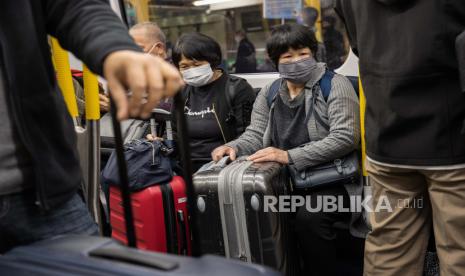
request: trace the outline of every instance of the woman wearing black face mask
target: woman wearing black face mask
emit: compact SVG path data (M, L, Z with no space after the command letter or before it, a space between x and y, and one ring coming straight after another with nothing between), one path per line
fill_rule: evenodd
M317 63L314 58L318 45L313 32L307 27L300 25L282 25L275 28L267 44L268 54L279 70L281 81L264 87L257 97L252 113L252 122L246 132L237 139L212 151L212 159L217 160L228 154L233 160L239 155L251 155L247 158L254 162L274 161L290 166L300 171L341 158L358 148L360 136L359 117L359 106L356 94L349 80L343 76L327 71L325 63ZM357 236L365 236L363 232L357 230L355 222L361 213L325 212L324 208L318 209L318 200L323 200L324 195L337 199L337 204L347 207L351 205L349 195L361 195L362 188L360 184L341 185L343 184L312 190L303 195L309 196L312 208L317 208L317 212L309 212L306 207L299 207L296 216L296 229L300 251L305 269L305 275L337 275L336 242L337 231L333 225L337 222L350 223L351 233ZM322 82L327 74L331 75L327 89L327 99L324 95ZM312 105L316 113L309 110Z
M182 92L185 99L185 112L189 128L189 134L193 167L194 171L198 170L202 165L211 161L211 151L215 148L239 137L250 123L250 115L255 97L255 93L250 85L243 79L229 75L219 68L222 58L220 46L214 39L199 33L189 33L181 36L174 47L172 57L174 65L178 67L186 84Z

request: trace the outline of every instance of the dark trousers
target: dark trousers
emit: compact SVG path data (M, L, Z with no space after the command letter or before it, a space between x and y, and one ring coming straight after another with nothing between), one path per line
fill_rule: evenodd
M96 224L92 219L88 210L78 193L65 203L45 213L40 210L34 203L36 198L32 192L0 196L0 254L16 246L27 244L65 234L73 234L94 235L98 234L98 229Z
M306 195L311 201L312 210L318 207L318 196L321 200L321 211L316 212L307 210L305 206L299 208L296 215L296 219L297 243L299 247L299 252L302 259L304 272L300 275L310 276L308 275L318 276L322 275L327 276L338 275L337 261L338 249L337 238L339 230L334 227L336 222L343 222L348 223L351 216L351 212L326 212L323 210L324 204L323 196L332 196L339 197L338 202L342 196L344 208L350 207L349 196L343 186L336 186L310 192L302 195Z

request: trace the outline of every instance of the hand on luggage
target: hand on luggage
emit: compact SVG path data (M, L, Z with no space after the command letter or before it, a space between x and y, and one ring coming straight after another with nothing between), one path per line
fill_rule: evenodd
M117 51L108 55L104 62L104 76L107 80L109 89L117 107L118 113L118 120L123 120L129 117L138 117L147 118L151 115L152 109L158 105L161 99L173 96L182 87L183 82L179 72L171 65L159 58L141 53L130 51ZM132 91L132 96L128 102L125 91L128 89ZM147 97L146 101L143 97Z
M217 162L222 159L225 155L229 156L230 160L233 161L236 159L236 153L234 149L228 146L223 145L213 150L212 155L212 160L216 162Z
M255 163L266 162L274 161L285 165L290 163L289 162L289 157L287 151L284 151L273 147L269 147L258 151L254 154L248 157L247 160L252 161Z
M151 134L148 134L146 137L147 140L150 141L163 141L165 140L161 137L158 137Z

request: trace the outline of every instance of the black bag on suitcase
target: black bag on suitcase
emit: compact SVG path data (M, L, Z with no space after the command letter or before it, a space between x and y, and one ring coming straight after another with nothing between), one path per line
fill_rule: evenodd
M264 210L266 197L276 199L280 196L290 195L290 184L286 168L277 163L271 162L260 164L254 164L241 158L224 167L211 164L211 168L204 166L194 176L194 182L197 199L196 214L196 222L199 238L199 245L204 253L223 255L229 258L239 259L248 262L266 265L274 268L286 275L298 275L297 270L299 266L292 255L295 251L291 230L291 218L289 213L282 213Z
M100 153L102 168L104 168L110 157L115 148L115 136L112 125L110 113L106 113L100 120ZM129 119L121 123L121 127L123 138L123 143L125 144L130 142L136 139L140 139L144 138L149 133L150 123L146 121L142 120L133 119Z
M168 276L197 275L247 276L257 275L278 276L278 273L261 267L210 256L205 256L198 258L191 258L143 251L133 248L124 247L115 241L107 238L80 236L63 236L39 242L31 245L18 247L0 257L0 272L5 275L133 275L164 275ZM129 246L136 247L135 229L132 214L126 167L123 152L123 143L119 124L116 119L116 108L112 108L112 114L115 131L116 149L118 157L118 166L120 171L121 187L125 217L127 238ZM186 124L182 108L177 110L180 120L180 137L184 137ZM193 194L192 180L187 179L188 191L188 196ZM188 150L183 159L187 166L187 171L190 170ZM179 140L181 150L186 150L187 141ZM178 98L177 102L182 103L182 99Z

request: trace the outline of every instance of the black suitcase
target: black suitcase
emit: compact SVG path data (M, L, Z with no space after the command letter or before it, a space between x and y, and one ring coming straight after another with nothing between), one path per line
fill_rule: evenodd
M298 275L298 263L292 255L295 251L295 244L292 239L292 220L289 213L269 212L264 212L264 196L271 196L275 197L290 195L289 179L285 168L277 163L254 164L242 158L223 168L221 166L205 167L194 175L194 185L197 196L196 221L195 225L198 231L200 249L205 253L223 255L229 258L239 259L243 261L266 265L274 268L286 275Z
M121 134L120 125L116 120L116 110L112 101L112 117L114 128L118 166L120 175L126 230L128 245L135 248L127 248L108 238L80 236L63 236L26 246L19 247L0 257L0 274L5 275L139 275L163 275L170 276L195 275L252 276L257 275L278 276L280 273L261 267L210 256L205 256L198 258L192 258L148 252L135 249L137 241L132 211L125 160L123 153L123 142ZM182 157L187 176L191 170L189 161L188 141L181 139L178 143L182 153ZM176 108L180 120L179 137L185 137L186 124L182 108ZM193 199L193 192L192 179L188 176L186 179L188 198ZM178 96L176 97L177 107L182 107L182 99ZM193 254L198 256L199 248L193 248ZM192 234L194 239L197 235L195 229ZM193 204L190 199L191 211ZM196 245L195 240L193 240L193 247Z

